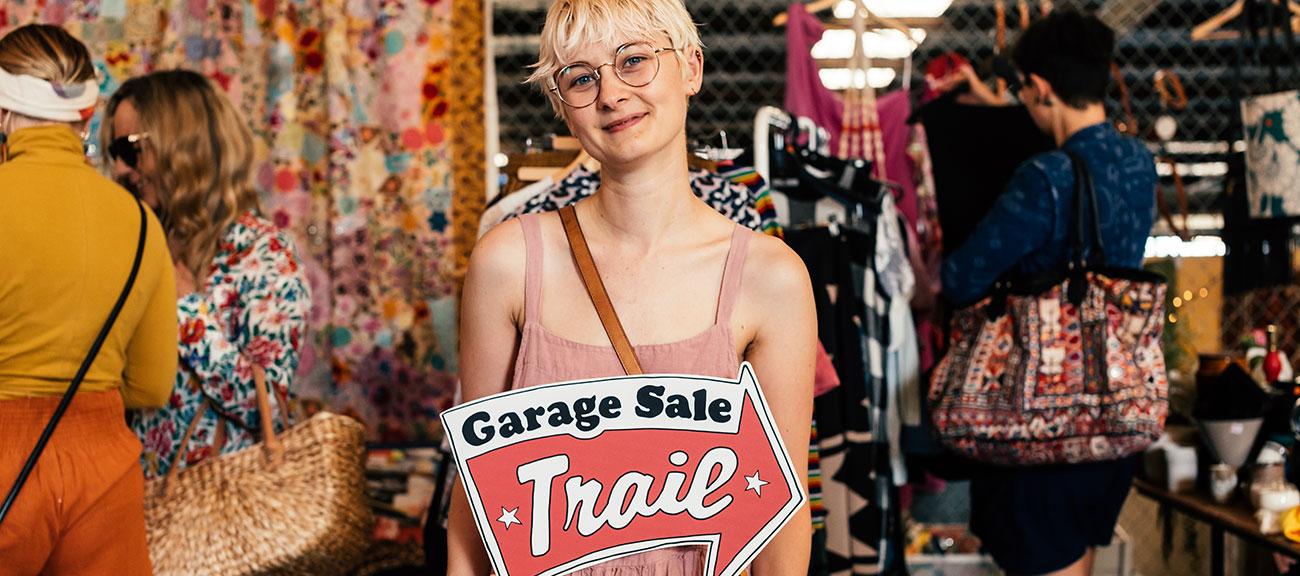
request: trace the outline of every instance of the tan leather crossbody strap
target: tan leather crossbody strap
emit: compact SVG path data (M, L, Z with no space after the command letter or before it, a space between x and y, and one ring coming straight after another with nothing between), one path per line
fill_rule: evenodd
M627 337L602 281L580 226L574 206L566 206L559 211L570 248L587 291L621 364L628 375L639 375L643 372L634 350Z

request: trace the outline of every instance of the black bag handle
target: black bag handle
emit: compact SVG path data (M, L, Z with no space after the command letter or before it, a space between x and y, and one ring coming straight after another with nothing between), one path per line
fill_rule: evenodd
M143 206L137 198L140 220L137 248L130 273L123 288L105 322L56 409L47 424L0 508L0 524L2 524L57 426L106 339L126 302L136 280L142 260L147 232L147 220Z
M1073 151L1063 150L1070 158L1074 174L1074 199L1073 204L1075 216L1070 225L1069 236L1072 252L1069 264L1070 275L1069 296L1070 301L1077 305L1082 302L1086 289L1086 269L1091 266L1102 265L1106 262L1100 227L1097 199L1090 171L1082 157ZM1091 253L1085 255L1084 229L1092 230Z
M1104 265L1106 261L1100 226L1098 205L1092 177L1085 161L1074 151L1062 149L1071 161L1074 177L1073 217L1069 222L1067 237L1068 246L1065 273L1069 280L1067 296L1072 304L1079 305L1085 296L1087 283L1086 272L1089 267ZM1004 313L1006 296L1010 294L1019 283L1013 278L1013 272L1009 271L995 282L990 292L992 299L987 311L989 318L995 318ZM1090 242L1085 242L1082 232L1091 228L1092 237ZM1091 247L1091 251L1085 255L1085 246Z

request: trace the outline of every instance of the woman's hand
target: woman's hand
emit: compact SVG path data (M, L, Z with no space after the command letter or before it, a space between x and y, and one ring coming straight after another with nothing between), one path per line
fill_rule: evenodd
M941 78L927 77L927 82L931 88L940 94L944 94L963 85L969 85L969 92L963 95L963 100L968 103L991 106L1006 105L1007 101L1003 98L998 97L978 76L970 65L963 65Z
M177 259L174 263L177 297L183 297L197 290L197 282L195 277L188 267Z

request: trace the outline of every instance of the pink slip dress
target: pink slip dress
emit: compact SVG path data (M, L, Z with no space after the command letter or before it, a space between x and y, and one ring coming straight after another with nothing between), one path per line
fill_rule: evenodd
M518 388L558 382L624 375L624 370L611 344L593 345L571 341L549 331L541 324L539 310L542 294L543 247L538 213L519 217L524 234L526 253L524 328L514 370L513 387ZM730 323L731 312L739 293L742 271L750 238L755 232L737 225L732 237L721 284L715 321L711 327L692 337L672 343L632 346L646 374L690 374L732 379L736 377L740 367ZM682 546L651 551L617 559L573 573L573 576L698 576L703 565L703 548L699 546Z

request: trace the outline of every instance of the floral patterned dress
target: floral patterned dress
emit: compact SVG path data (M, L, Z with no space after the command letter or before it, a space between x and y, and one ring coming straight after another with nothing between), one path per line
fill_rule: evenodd
M292 390L292 380L298 365L301 340L310 307L309 286L296 256L293 243L270 223L250 212L241 215L227 231L200 290L178 299L180 334L179 357L180 365L168 407L131 412L130 425L143 442L142 466L148 478L167 474L186 429L203 403L209 403L179 463L183 467L197 463L217 453L229 453L255 444L260 424L252 368L253 362L265 369L267 383L276 387L275 394L288 398ZM281 407L273 394L277 429L283 426Z

